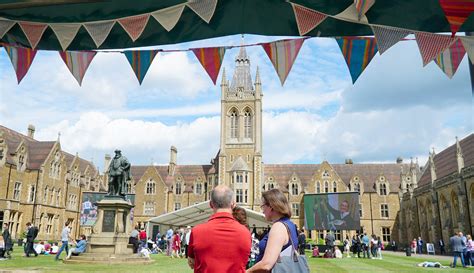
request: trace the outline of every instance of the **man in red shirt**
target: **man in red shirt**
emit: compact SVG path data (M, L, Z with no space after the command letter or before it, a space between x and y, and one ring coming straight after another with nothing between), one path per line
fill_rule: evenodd
M210 206L215 213L209 218L208 222L198 225L192 229L188 250L188 263L195 273L212 273L216 272L220 273L225 272L240 273L244 273L250 252L251 244L251 236L248 228L244 226L235 220L232 215L232 209L235 205L233 198L233 191L228 187L224 185L219 185L212 190L211 195Z

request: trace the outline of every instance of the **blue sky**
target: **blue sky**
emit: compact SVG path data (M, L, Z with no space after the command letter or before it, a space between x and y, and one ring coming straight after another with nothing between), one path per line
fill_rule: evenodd
M415 41L400 42L382 55L377 54L356 83L352 85L349 72L335 40L327 38L315 38L306 40L283 88L268 58L260 46L247 47L253 78L258 64L260 70L263 89L263 127L264 163L320 163L323 159L333 163L342 163L347 158L352 158L354 162L394 162L399 155L406 160L417 157L423 164L432 146L438 151L454 143L455 136L464 137L473 131L473 105L466 55L453 79L449 80L433 62L424 67ZM99 53L93 60L80 88L56 52L40 51L21 84L17 85L14 71L4 50L0 54L0 124L24 133L29 123L37 127L36 138L42 140L55 140L60 131L62 148L71 153L76 153L102 167L104 155L119 147L134 165L165 164L169 161L169 146L178 147L178 164L208 164L219 148L220 84L222 69L216 87L191 52L161 53L156 57L142 85L139 85L125 57L118 53ZM241 35L231 36L177 45L158 47L164 49L185 49L193 47L241 44ZM223 65L230 80L234 69L234 60L239 48L226 51ZM272 41L283 38L245 35L245 44Z

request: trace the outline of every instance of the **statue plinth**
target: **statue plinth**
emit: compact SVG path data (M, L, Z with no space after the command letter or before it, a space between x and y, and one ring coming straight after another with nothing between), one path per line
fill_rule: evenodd
M132 230L131 218L130 211L134 206L120 196L109 196L96 203L98 212L96 224L92 228L92 234L88 237L87 251L79 256L72 256L71 259L64 261L67 263L81 263L94 262L114 264L127 263L138 263L143 264L152 262L151 258L140 257L136 254L133 254L133 249L132 245L128 244L129 240L129 235Z

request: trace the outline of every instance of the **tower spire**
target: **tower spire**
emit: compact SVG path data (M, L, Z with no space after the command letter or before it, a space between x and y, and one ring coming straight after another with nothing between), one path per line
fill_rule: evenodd
M256 72L255 85L261 85L260 73L259 72L259 67L257 66Z

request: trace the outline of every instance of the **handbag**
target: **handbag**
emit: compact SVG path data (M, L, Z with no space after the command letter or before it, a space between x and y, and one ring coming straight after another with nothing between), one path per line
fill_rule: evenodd
M290 232L289 226L284 222L282 222L286 227L290 242L291 252L291 256L280 256L271 271L273 273L289 273L287 272L296 273L310 273L307 260L305 255L299 255L295 248Z

